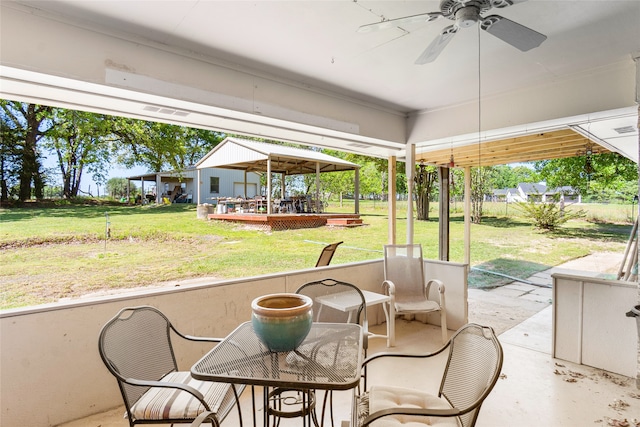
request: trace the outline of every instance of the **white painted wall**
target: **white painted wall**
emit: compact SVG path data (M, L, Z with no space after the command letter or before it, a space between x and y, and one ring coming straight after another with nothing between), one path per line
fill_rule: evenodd
M206 168L201 170L201 191L200 195L201 199L198 203L212 203L213 200L219 197L231 197L244 196L243 189L239 191L238 187L244 188L244 171L218 168ZM260 176L256 173L247 173L247 193L246 197L250 198L255 196L260 186ZM219 193L210 193L210 177L219 177ZM194 193L194 202L198 194Z

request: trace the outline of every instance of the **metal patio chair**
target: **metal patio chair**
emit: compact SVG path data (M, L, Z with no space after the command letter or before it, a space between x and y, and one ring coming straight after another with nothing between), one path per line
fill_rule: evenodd
M188 371L179 371L174 352L171 337L174 334L186 340L206 342L220 342L222 339L186 336L178 332L165 315L155 308L148 306L124 308L103 326L99 336L99 353L108 370L115 376L123 398L130 427L139 424L168 424L193 422L203 411L214 413L216 426L222 421L236 404L241 426L242 420L238 398L246 386L200 381L193 379Z
M359 288L353 284L332 279L325 279L304 284L297 289L296 293L308 296L313 300L314 322L343 323L353 323L360 324L363 329L363 345L364 355L366 358L368 343L368 326L366 312L366 301L364 296ZM328 400L332 427L334 425L333 402L332 391L327 391L324 396L321 415L321 424L323 424L325 412ZM332 308L330 301L333 298L340 298L348 301L353 308L352 310L346 310ZM335 351L340 351L337 347Z
M409 358L418 359L430 358L448 350L448 357L437 396L420 389L380 385L374 385L354 399L354 408L352 412L352 427L409 425L413 426L424 425L471 427L475 425L481 406L492 390L498 379L502 368L503 358L502 348L492 328L475 324L467 324L458 330L445 345L434 353L419 355L392 353L379 353L365 360L364 367L375 361L391 357L403 358L408 361L401 365L403 370L411 369ZM375 365L369 367L369 372L374 372ZM421 373L417 371L416 378Z
M336 250L339 245L343 243L342 241L330 244L324 247L317 261L316 267L327 266L329 265Z
M435 279L426 280L424 273L424 263L422 253L422 248L420 244L408 244L404 245L384 245L384 275L383 290L386 295L390 295L397 315L410 315L424 313L440 312L440 324L442 332L442 343L447 342L448 336L446 320L445 297L445 287L442 281ZM437 285L438 289L439 301L429 300L431 285Z

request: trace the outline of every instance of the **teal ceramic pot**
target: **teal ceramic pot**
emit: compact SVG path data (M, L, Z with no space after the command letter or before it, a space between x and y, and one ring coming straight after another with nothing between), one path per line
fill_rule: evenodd
M270 351L278 352L291 351L299 346L309 333L312 322L312 310L313 300L307 296L289 293L281 293L261 296L252 301L252 323L255 333Z

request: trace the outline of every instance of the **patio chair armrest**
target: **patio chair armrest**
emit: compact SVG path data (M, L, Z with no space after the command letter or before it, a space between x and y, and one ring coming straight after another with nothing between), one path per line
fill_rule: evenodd
M385 280L382 282L382 286L383 292L384 294L392 297L392 299L395 299L396 287L393 281L389 280Z
M438 291L441 296L445 293L445 286L443 282L441 280L437 279L430 279L426 281L425 285L426 295L429 295L430 288L432 284L434 284L438 286Z
M187 340L191 341L204 342L220 342L224 339L216 337L202 337L189 335L181 333L180 331L171 324L170 326L173 331L180 337Z
M378 419L386 416L399 415L430 416L435 417L453 417L461 415L461 413L457 408L445 409L434 409L412 408L390 408L377 411L373 414L369 414L362 422L361 426L367 426L372 422Z
M182 390L191 394L203 403L203 404L207 410L210 410L207 403L205 402L203 394L198 390L188 385L180 383L176 383L160 381L156 381L140 380L132 378L123 378L123 381L129 384L137 386L169 388L178 389Z
M198 427L205 423L211 423L212 427L217 427L220 425L216 414L212 412L208 411L204 411L196 418L194 420L188 427Z
M191 341L206 342L215 342L219 343L223 340L222 338L206 337L200 337L188 335L182 335L182 337L186 339Z
M450 343L448 342L435 352L418 354L395 353L389 352L385 352L377 353L373 355L366 358L363 362L362 367L366 367L370 363L376 360L388 357L413 358L429 358L437 355L447 349Z
M366 356L368 347L368 335L369 337L368 321L367 319L363 319L362 325L361 325L363 333L363 349L365 353L365 357Z

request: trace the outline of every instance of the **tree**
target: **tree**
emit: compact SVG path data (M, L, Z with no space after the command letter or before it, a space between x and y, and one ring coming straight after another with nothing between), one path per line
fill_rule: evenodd
M483 210L483 203L485 196L490 188L490 177L493 171L491 167L479 167L471 169L471 193L470 197L471 205L471 221L476 224L480 224L481 222Z
M117 178L112 178L107 181L106 186L107 191L109 195L113 198L120 198L128 196L128 189L129 183L127 179L120 177L115 177ZM135 187L132 188L135 190Z
M414 179L415 187L415 193L417 220L422 220L426 221L429 220L429 200L434 185L437 180L437 169L433 166L429 166L422 164L417 165Z
M18 176L20 168L19 155L19 142L18 133L14 132L10 127L10 123L6 122L6 117L4 114L0 116L0 201L7 201L10 195L14 190L18 183Z
M2 126L7 128L3 132L3 137L8 133L12 134L11 140L14 144L13 159L15 165L19 165L17 172L19 185L18 196L19 200L23 201L31 198L32 194L38 199L43 198L44 180L41 162L41 154L38 148L38 142L51 128L51 124L47 119L51 111L50 107L4 100L0 100L2 119Z
M63 197L68 198L78 197L82 176L85 171L91 172L96 183L103 183L106 179L106 172L109 166L110 144L112 140L110 122L106 116L92 113L73 110L54 108L52 112L51 120L54 125L43 142L43 146L55 153L58 162L58 166L62 179Z
M536 172L530 167L522 165L510 166L512 165L500 165L492 167L490 188L497 189L516 188L519 183L527 182L525 183L540 182Z
M193 165L208 152L224 139L226 134L207 130L190 128L169 124L143 121L114 116L112 120L112 129L118 143L116 150L116 161L126 167L141 166L146 166L149 170L157 172L168 169L179 171Z
M616 192L628 187L630 181L637 185L638 176L637 171L637 165L632 161L616 153L604 153L588 156L580 156L568 158L540 161L535 163L535 167L541 178L546 181L548 187L570 186L579 190L584 197L601 195L605 189Z

